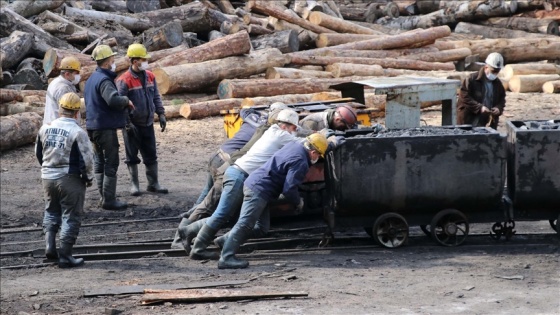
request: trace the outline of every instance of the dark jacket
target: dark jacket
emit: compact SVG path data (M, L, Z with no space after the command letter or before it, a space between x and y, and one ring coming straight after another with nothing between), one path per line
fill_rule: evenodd
M144 71L144 75L140 76L136 73L130 68L116 80L116 84L118 91L121 96L127 96L132 102L136 109L131 112L131 121L134 125L143 126L152 126L154 119L154 113L159 115L165 113L161 98L154 75L151 71Z
M457 124L471 124L476 123L476 126L485 126L488 122L490 118L491 114L480 114L486 92L485 83L487 80L483 67L478 73L474 73L464 80L460 89L459 98L457 105ZM506 95L505 90L500 80L497 79L492 82L493 90L493 107L497 107L500 111L499 116L493 116L493 120L489 127L496 129L499 121L499 117L503 112L505 105L505 99Z
M308 151L300 141L288 143L279 150L263 165L249 175L244 184L244 185L252 190L264 200L269 201L277 198L281 194L285 195L285 199L294 205L298 205L300 201L300 196L298 190L298 186L303 182L311 164Z
M114 81L116 74L108 69L103 69L98 67L86 82L84 92L84 96L86 107L86 126L87 130L95 130L116 129L123 128L126 123L126 109L129 101L127 97L123 96L119 96Z

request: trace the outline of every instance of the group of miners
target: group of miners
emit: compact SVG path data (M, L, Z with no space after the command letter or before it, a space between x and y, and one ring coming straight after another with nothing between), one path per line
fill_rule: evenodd
M83 265L83 259L73 258L72 253L80 228L86 188L92 185L95 178L101 199L99 205L105 210L124 210L127 204L116 199L117 172L119 164L119 145L117 130L122 130L126 156L125 160L130 176L130 194L135 197L141 194L138 176L139 152L142 158L148 183L147 191L164 194L169 192L159 184L154 122L156 114L162 133L166 128L165 112L154 75L148 68L149 54L143 44L131 44L126 52L131 66L117 78L114 51L107 45L98 45L91 54L97 65L96 71L87 79L83 93L86 111L85 131L80 125L80 115L83 107L75 86L80 82L80 61L72 56L60 60L60 75L49 84L43 124L37 137L35 152L41 167L45 208L43 223L47 258L56 259L61 269ZM291 204L297 212L303 210L304 202L297 191L310 168L331 149L345 140L335 132L355 128L358 120L356 111L346 104L322 112L310 114L300 120L297 112L282 103L273 103L264 114L250 108L241 110L242 125L237 133L221 145L209 160L206 183L194 206L183 214L171 247L184 249L192 260L218 259L218 268L223 269L246 268L249 263L235 256L240 247L247 239L266 235L270 226L270 215L267 203L276 200ZM505 91L495 76L505 64L501 55L494 53L489 55L483 68L465 80L460 90L458 106L458 120L460 124L496 127L505 105ZM217 232L228 224L234 227L227 233L215 239ZM212 242L222 250L220 255L207 249ZM56 236L60 228L60 248L56 250Z

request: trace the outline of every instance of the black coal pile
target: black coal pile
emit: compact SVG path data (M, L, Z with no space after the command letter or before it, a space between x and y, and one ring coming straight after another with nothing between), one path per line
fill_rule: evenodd
M452 128L430 127L422 127L420 128L401 129L389 130L384 130L377 133L371 133L364 135L359 135L355 137L366 138L372 137L377 138L407 137L439 136L442 135L457 135L474 134L489 133L485 128Z
M519 129L524 130L560 130L560 120L551 120L547 121L525 121L523 125L519 127Z

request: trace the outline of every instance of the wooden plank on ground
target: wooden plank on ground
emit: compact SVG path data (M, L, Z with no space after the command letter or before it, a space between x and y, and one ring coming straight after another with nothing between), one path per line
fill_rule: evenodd
M170 292L174 292L174 290L185 289L207 288L211 287L228 286L240 285L248 283L250 280L233 280L231 281L207 282L192 282L185 284L142 285L119 286L109 287L104 287L85 290L83 296L86 297L105 296L112 295L135 294L142 294L146 290L167 290Z
M308 293L299 291L299 292L290 291L282 292L266 292L250 290L207 289L202 289L200 290L166 290L158 291L146 290L144 295L141 300L141 305L147 305L166 302L176 302L194 303L207 302L230 301L253 299L284 298L297 297L307 297Z

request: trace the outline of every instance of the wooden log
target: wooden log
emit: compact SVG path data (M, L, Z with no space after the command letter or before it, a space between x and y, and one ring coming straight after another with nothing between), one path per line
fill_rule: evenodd
M456 19L453 15L447 14L446 10L442 9L425 15L411 16L403 16L396 18L381 18L375 21L375 23L388 27L393 28L397 28L403 30L425 29L443 25L450 24L456 22Z
M249 25L249 24L258 25L265 27L268 25L267 19L262 19L255 17L250 13L246 11L243 8L239 7L234 11L237 16L242 19L243 23Z
M265 77L267 79L291 79L312 78L333 78L332 73L323 71L303 70L292 68L287 68L274 67L267 69Z
M383 68L381 66L377 65L349 64L351 63L334 63L326 67L326 71L331 72L333 76L337 78L341 77L356 76L380 76L384 74Z
M303 70L323 71L324 71L324 67L323 66L313 65L305 65L303 66L299 66L298 69Z
M535 11L525 12L515 16L521 17L525 17L541 19L552 19L558 21L560 21L560 8L558 7L552 10L539 10ZM560 6L560 2L559 1L557 6Z
M373 77L348 77L346 78L320 79L257 79L226 79L220 82L218 89L218 95L220 99L253 97L258 96L271 96L289 94L306 94L325 91L329 91L331 85L347 82L372 78Z
M507 65L501 70L500 75L500 79L507 81L511 80L514 76L518 75L537 74L560 74L560 66L555 64L533 63L527 63L525 64L511 64Z
M8 103L4 103L0 104L0 116L5 116L23 113L28 112L34 112L40 115L44 115L44 107L40 107L34 106L32 104L24 102L10 102Z
M297 32L293 30L282 31L276 32L272 34L259 36L251 40L251 43L254 49L256 50L268 48L275 48L279 49L283 53L289 53L299 51L299 40Z
M0 137L0 151L3 151L34 142L37 134L42 124L42 118L39 114L32 112L28 112L2 117L0 117L0 130L2 130L2 137Z
M126 5L126 1L122 0L96 0L91 3L92 7L92 9L99 11L114 12L125 13L129 13L128 9Z
M247 56L235 57L229 57L217 60L213 60L190 64L183 64L175 66L155 69L154 74L159 85L159 89L162 94L170 94L189 91L196 91L202 88L215 84L224 79L238 77L246 77L264 72L268 68L282 66L289 62L289 57L285 56L277 49L272 48L256 51Z
M80 62L82 67L89 66L96 66L96 62L92 60L90 55L83 54L72 51L65 50L61 49L51 48L46 52L42 62L43 66L43 71L47 77L57 77L60 73L60 63L63 58L71 56L77 58Z
M298 17L296 17L283 11L283 9L273 4L265 4L264 2L256 0L249 0L247 3L247 8L251 11L253 10L261 12L279 19L281 19L300 26L313 32L318 33L332 33L333 31L323 27L314 24L308 21Z
M249 53L251 49L251 44L249 36L247 32L243 31L238 33L226 36L212 41L205 44L178 52L167 56L151 64L151 68L161 68L184 64L201 62L209 60L218 59L230 56L241 55Z
M429 62L441 62L458 61L463 60L467 57L472 55L472 51L468 48L459 48L455 49L447 50L435 52L430 52L422 54L410 54L406 56L400 57L398 58L404 58Z
M556 35L560 35L559 26L558 22L554 20L550 19L538 19L519 17L502 18L496 17L498 18L491 18L487 20L476 22L479 24L488 26L505 28L535 33L549 34Z
M79 32L89 34L90 37L89 42L95 40L91 38L97 38L101 36L101 34L98 34L71 21L59 15L55 14L50 11L47 10L40 14L39 18L43 20L49 20L55 22L64 23L70 25L74 28L75 33Z
M0 36L7 36L12 32L16 30L29 33L34 36L34 40L32 48L38 55L44 54L49 48L61 48L71 50L76 50L74 47L50 34L44 30L8 8L0 8Z
M3 69L7 69L11 68L19 63L23 59L27 56L31 49L33 44L33 35L29 33L18 31L13 31L10 35L6 40L4 40L0 46L0 64Z
M498 27L492 27L474 24L469 23L465 22L461 22L457 24L455 29L455 33L466 34L474 34L483 36L485 38L491 38L495 39L500 38L512 38L533 37L546 38L550 37L550 35L534 33Z
M552 81L560 80L560 75L554 74L533 74L531 75L517 75L513 77L509 81L509 89L513 92L519 93L540 92L542 91L543 84L547 82Z
M421 13L417 5L417 1L413 0L393 0L393 4L394 3L398 6L399 10L399 14L403 16L417 15Z
M262 26L254 24L252 24L248 26L249 28L249 33L252 35L260 35L273 34L274 32L274 31Z
M275 31L291 30L295 30L298 34L298 38L301 47L307 46L313 42L317 36L317 34L303 28L299 26L273 17L269 17L268 20L269 25L273 27Z
M53 10L61 6L66 0L52 0L48 1L40 0L26 0L24 1L15 1L6 7L23 17L27 18L41 13L46 10Z
M176 19L180 20L184 32L194 32L196 33L207 32L213 29L217 29L222 22L216 19L223 18L216 13L221 13L214 10L210 10L207 6L199 2L192 2L180 6L148 12L138 13L133 16L150 20L150 27L159 26Z
M542 89L544 93L560 93L560 80L557 80L553 81L549 81L544 83L542 87Z
M249 32L250 26L244 24L239 21L233 21L235 22L229 21L223 21L220 27L220 32L231 35L237 33L241 31L245 31Z
M44 81L37 71L40 67L41 61L37 59L33 58L27 58L20 63L13 78L13 84L25 84L30 85L32 89L37 90L45 89L47 86L46 81Z
M6 89L10 89L19 91L26 90L32 90L33 88L31 85L27 84L10 84L8 85L7 85L2 86Z
M378 65L382 66L384 68L407 69L414 70L424 70L428 71L437 70L446 70L450 71L455 70L454 64L450 62L445 63L439 62L427 62L418 60L404 59L382 58L364 58L342 57L331 57L319 56L315 57L301 56L291 56L291 64L298 65L322 65L324 66L336 63L351 63L355 64Z
M44 29L46 31L52 34L71 34L75 32L74 28L71 24L58 22L45 22L47 23L40 24L40 27Z
M379 35L351 34L326 33L325 33L318 35L315 41L316 46L319 48L339 45L343 44L371 39L375 39L380 38L387 35Z
M304 19L308 19L309 15L313 12L323 12L324 10L323 4L313 0L297 0L293 1L293 6L292 8L294 12L295 12Z
M150 29L145 31L142 36L144 45L148 51L155 51L163 49L175 47L180 45L183 41L183 30L180 21L172 21L161 26Z
M287 292L267 292L251 290L239 290L217 289L190 289L188 290L168 290L146 291L142 298L141 304L145 305L167 301L175 303L180 302L196 303L228 301L251 300L278 298L303 297L309 296L306 292L295 292L291 291Z
M244 98L240 106L241 107L247 107L263 105L268 105L272 104L276 102L281 102L285 104L292 104L312 101L313 94L285 94L281 95L262 97L250 97Z
M334 0L328 0L324 2L325 4L324 8L326 13L333 16L337 17L341 19L344 19L342 15L338 6ZM330 12L327 11L332 11L332 13Z
M180 115L187 119L200 119L220 115L220 111L225 110L229 110L240 107L243 99L238 98L236 99L223 99L189 104L189 103L182 105L180 109Z
M314 24L322 26L340 33L365 34L376 34L378 33L370 29L344 20L339 18L333 17L321 12L312 12L309 16L309 21Z
M216 30L213 30L209 32L208 36L208 40L209 42L217 39L222 38L226 36L226 34L222 33L221 32Z
M155 51L150 52L151 57L148 61L149 63L153 63L162 59L170 55L176 54L177 53L182 52L191 48L187 44L183 44L176 47Z
M506 63L527 62L531 61L554 60L560 59L560 39L556 40L551 39L531 38L525 38L521 41L518 39L494 39L458 41L448 42L457 48L464 47L471 49L472 53L479 56L480 60L484 60L490 53L495 52L502 54Z
M22 102L26 97L35 96L45 98L46 94L46 90L16 90L12 89L0 88L0 103L5 103L13 101L17 101Z
M519 0L517 1L518 5L518 8L520 11L525 10L538 10L545 9L545 5L551 1L548 0ZM554 0L552 1L556 1L558 0Z
M371 29L375 31L380 32L380 34L394 35L403 33L406 31L400 29L392 28L377 24L365 22L355 21L351 22Z
M218 0L217 3L217 4L219 8L223 13L230 14L234 14L236 13L234 8L230 1L228 0Z
M211 29L219 29L225 21L226 21L233 24L244 24L241 19L234 15L229 15L225 14L218 10L210 9L209 7L208 12L208 18L210 21L210 25ZM237 27L241 28L240 29L244 26L241 25ZM196 34L196 32L188 31L194 33Z
M339 9L341 14L344 19L348 20L357 21L370 22L370 23L374 21L378 18L376 9L373 4L358 4L355 5L339 3Z
M397 58L402 57L415 56L427 53L440 52L437 48L433 47L421 47L423 48L405 49L381 50L328 50L321 53L320 55L324 56L335 57L345 57L368 58Z
M503 16L510 16L517 11L517 1L466 1L439 1L439 8L445 10L447 14L451 14L456 21L469 21L486 19L490 17Z
M296 54L315 55L322 51L333 49L340 50L378 50L400 48L407 47L422 42L433 41L439 38L442 38L450 35L452 30L447 26L441 26L424 30L420 30L415 32L405 33L378 39L377 38L373 39L349 43L330 47L318 48L296 53Z
M148 12L161 9L161 5L159 0L144 0L140 1L132 0L126 0L126 5L129 11L135 13Z
M152 27L151 21L145 18L138 17L132 16L126 16L117 14L98 11L90 10L83 10L71 7L66 6L64 9L64 13L66 16L70 16L81 19L88 20L101 20L112 21L119 24L133 32L142 32L147 30ZM158 23L159 26L163 23Z

